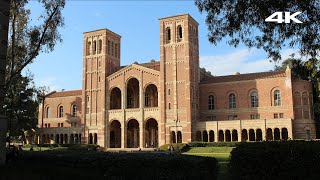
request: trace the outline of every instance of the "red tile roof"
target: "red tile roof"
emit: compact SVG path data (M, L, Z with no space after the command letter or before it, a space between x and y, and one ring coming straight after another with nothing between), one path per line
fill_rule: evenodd
M247 74L238 74L234 75L220 76L207 77L202 80L201 83L201 84L220 83L227 82L242 81L249 80L262 79L273 78L282 77L286 77L286 75L285 71L272 71L268 72L251 73Z
M58 92L54 91L44 96L47 98L61 97L74 96L78 96L82 95L82 90L73 90L69 91L64 91Z

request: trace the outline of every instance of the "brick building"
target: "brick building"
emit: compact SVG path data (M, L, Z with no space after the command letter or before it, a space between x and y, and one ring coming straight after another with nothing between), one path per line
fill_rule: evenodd
M312 93L311 84L307 81L293 78L290 68L280 71L222 76L212 76L199 66L198 24L191 16L184 14L160 19L160 61L153 61L141 64L136 62L127 66L120 66L121 36L107 29L101 29L84 33L83 45L83 69L82 90L55 92L47 94L44 101L44 110L40 104L39 113L39 124L44 126L38 132L40 140L44 143L85 143L96 144L109 148L122 148L153 147L172 142L179 142L202 141L208 142L227 141L251 141L293 139L314 139L316 130L313 114Z

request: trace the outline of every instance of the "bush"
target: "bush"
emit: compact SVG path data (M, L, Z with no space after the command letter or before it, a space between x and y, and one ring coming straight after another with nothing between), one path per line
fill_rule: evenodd
M68 148L68 150L83 151L88 151L88 150L92 151L96 151L99 146L98 145L90 144L78 144L74 145L70 145Z
M178 149L182 152L188 151L190 148L188 144L182 143L177 143L179 144L172 143L174 144L166 144L159 147L160 151L168 151L168 147L171 145L173 146L174 150L177 150L177 148L176 148L178 144Z
M32 179L40 179L44 177L51 179L64 179L77 177L77 179L129 179L133 180L156 179L170 180L181 179L189 180L198 179L205 180L210 179L214 180L217 179L217 162L215 158L205 157L200 157L177 154L165 154L160 152L144 153L137 152L135 153L117 153L88 151L45 151L41 152L25 152L22 160L18 160L10 166L5 166L0 168L1 178L8 179L26 179L23 177L32 177Z
M231 153L231 157L229 167L229 174L231 179L320 179L320 166L316 165L320 163L320 142L294 141L286 141L284 142L267 142L245 143L239 144Z
M239 144L241 143L238 142L191 142L187 144L191 147L234 147L238 145Z

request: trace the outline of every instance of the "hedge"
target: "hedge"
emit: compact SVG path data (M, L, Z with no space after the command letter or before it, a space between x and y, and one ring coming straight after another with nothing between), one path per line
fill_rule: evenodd
M166 144L159 147L159 150L162 151L168 151L168 147L172 145L174 149L175 150L179 150L183 152L184 152L190 149L189 145L184 143L179 143L177 144L174 143L170 144ZM177 147L178 144L178 149Z
M22 158L6 166L0 168L1 178L8 179L23 179L27 178L38 179L65 179L69 178L78 179L125 179L137 180L152 179L170 180L181 179L189 180L198 179L205 180L210 179L214 180L217 179L217 162L215 158L190 156L178 154L168 154L159 152L147 153L111 153L92 151L44 151L42 152L26 152Z
M241 143L239 142L199 142L195 141L197 142L191 142L187 144L191 147L234 147L238 145L239 144Z
M285 141L283 142L266 142L246 143L242 143L232 150L229 166L229 171L230 179L320 179L320 142L294 141Z

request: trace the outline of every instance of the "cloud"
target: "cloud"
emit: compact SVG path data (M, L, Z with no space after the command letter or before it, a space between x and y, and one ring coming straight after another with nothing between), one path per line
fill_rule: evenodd
M200 67L204 67L208 70L214 75L220 76L223 75L231 75L237 73L235 72L240 72L241 74L248 73L261 72L273 70L276 63L274 62L270 62L270 60L266 58L264 59L260 57L261 55L261 50L254 49L248 50L250 49L239 49L231 53L211 56L200 56ZM293 53L298 54L297 50L291 49L286 49L281 51L282 59L288 58ZM277 63L278 65L281 61Z
M45 86L49 87L49 91L60 91L61 89L61 87L60 86L56 84L56 80L58 80L54 77L44 77L46 78L41 78L39 81L39 83L36 83L39 87L44 86Z

